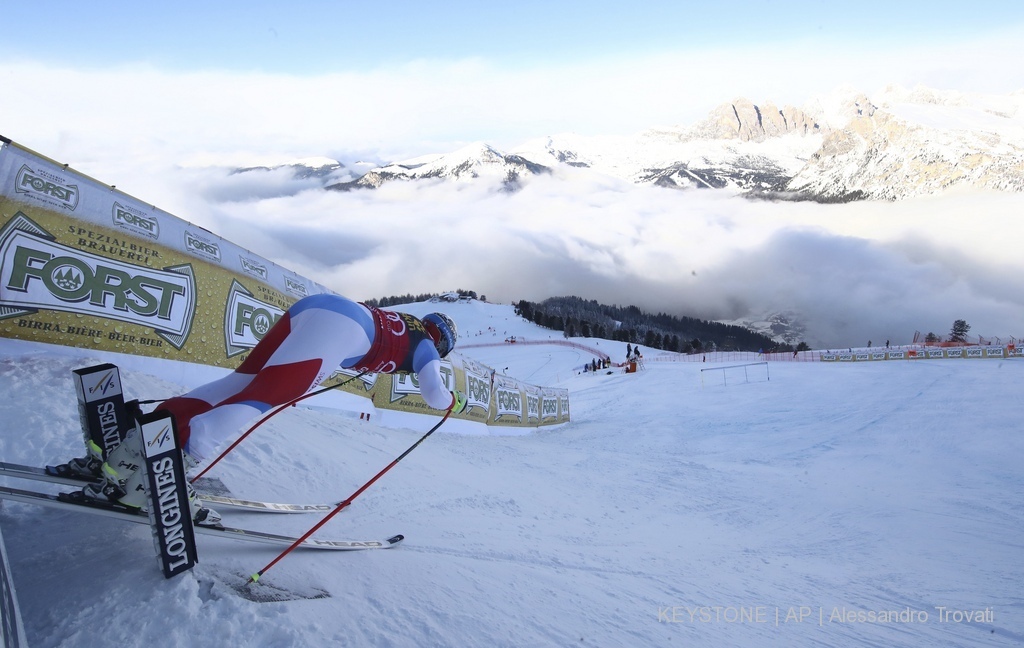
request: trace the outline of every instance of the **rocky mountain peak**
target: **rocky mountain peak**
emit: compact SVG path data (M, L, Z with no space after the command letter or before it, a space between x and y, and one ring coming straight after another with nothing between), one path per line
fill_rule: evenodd
M770 101L758 106L744 97L719 106L712 111L707 119L695 125L687 139L735 139L747 142L760 142L790 133L796 133L801 135L816 134L822 132L816 119L802 110L791 106L780 109Z
M1016 115L1021 111L1021 102L1012 97L976 98L924 88L906 89L891 87L880 93L877 104L863 95L851 98L844 107L849 119L845 126L829 133L808 163L786 186L789 191L823 201L867 199L895 200L934 193L956 186L990 190L1024 191L1024 128Z

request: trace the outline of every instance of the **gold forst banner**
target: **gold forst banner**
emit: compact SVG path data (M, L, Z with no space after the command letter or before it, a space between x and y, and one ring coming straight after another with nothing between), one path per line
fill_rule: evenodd
M494 370L471 359L453 353L441 362L448 390L459 389L467 396L467 409L456 418L476 421L490 426L519 427L533 427L569 422L569 407L568 390L556 388L540 388L503 375L496 375ZM337 384L348 381L339 389L369 398L375 407L415 413L436 414L421 398L415 376L407 374L369 374L361 376L354 370L339 370L323 385ZM527 407L532 402L532 410Z
M825 353L821 354L820 358L822 362L863 362L895 360L965 359L1024 357L1024 347L1019 347L1014 343L995 345L955 347L927 347L908 350L904 349L883 351L860 351Z
M0 337L235 368L291 304L303 296L331 291L198 227L0 137ZM469 408L460 418L501 425L534 426L568 421L568 397L564 389L552 394L533 386L518 385L522 406L516 424L506 407L515 390L502 382L501 392L496 395L492 369L454 354L445 365L450 389L459 388L469 397ZM344 389L372 398L376 407L413 411L428 411L412 375L362 377Z
M291 304L303 296L327 290L200 228L14 144L0 145L0 336L234 368Z

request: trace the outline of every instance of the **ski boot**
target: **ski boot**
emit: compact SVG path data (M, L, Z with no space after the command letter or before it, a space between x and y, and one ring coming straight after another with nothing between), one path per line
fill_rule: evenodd
M72 459L66 463L57 465L46 465L47 474L84 481L98 480L103 478L101 467L103 463L103 450L92 441L86 440L86 456Z
M205 506L192 486L190 482L186 481L187 490L191 513L194 524L201 526L218 527L223 526L221 522L221 515L215 510Z
M120 504L131 508L144 509L148 504L141 466L144 459L140 450L135 442L126 442L121 444L111 452L106 462L102 464L102 481L87 485L82 490L83 496L90 499ZM220 526L221 516L215 510L205 507L190 483L186 480L190 512L194 523L203 526Z
M103 479L103 475L101 469L103 461L90 455L85 457L75 458L63 464L55 465L48 465L45 471L49 474L61 477L66 477L86 481Z

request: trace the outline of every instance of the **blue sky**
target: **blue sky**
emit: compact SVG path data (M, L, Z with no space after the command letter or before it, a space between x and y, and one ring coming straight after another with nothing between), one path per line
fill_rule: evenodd
M400 1L373 3L360 1L236 2L80 2L63 0L44 4L13 2L4 7L4 37L0 43L0 59L25 57L50 63L78 66L104 66L144 62L169 70L217 69L299 74L368 69L420 59L456 60L479 57L503 67L530 66L554 61L565 62L759 44L768 47L797 40L815 44L859 43L866 47L953 40L1024 22L1024 4L1011 1L938 2L822 1L656 2L523 0L512 3L456 0L438 3Z
M588 135L628 135L655 126L692 124L720 104L739 98L798 107L839 87L870 93L890 84L1001 94L1024 88L1024 3L986 0L971 2L693 2L521 1L513 3L447 2L136 2L59 0L45 4L6 2L0 46L0 78L6 97L0 104L0 134L57 157L81 159L85 152L94 157L115 138L122 152L129 134L132 155L195 163L228 159L238 163L313 155L388 161L454 149L479 140L507 150L529 139L566 132Z

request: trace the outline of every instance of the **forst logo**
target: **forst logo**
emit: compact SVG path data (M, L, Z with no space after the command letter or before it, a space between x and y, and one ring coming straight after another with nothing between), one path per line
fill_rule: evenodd
M53 298L68 304L88 303L91 307L104 307L108 305L108 298L113 298L110 305L115 311L130 312L141 316L169 320L176 298L185 296L186 290L181 284L161 280L148 274L134 276L122 269L101 264L92 267L84 259L74 256L58 256L47 251L20 246L14 251L10 277L5 286L8 290L28 292L31 280L39 280Z
M56 202L62 207L71 211L75 210L79 201L79 193L78 186L59 182L59 178L48 179L45 173L35 171L26 165L23 165L17 175L15 187L16 192L29 194L44 198L49 202Z
M485 405L489 404L490 394L490 386L489 381L484 380L472 374L467 373L467 382L468 384L467 395L470 400Z
M190 232L186 231L185 236L185 244L187 249L199 255L218 261L221 259L221 253L218 245L207 241L200 237Z
M506 412L522 412L522 407L521 394L517 392L502 390L497 392L497 401L500 410Z
M239 257L242 268L246 273L266 281L268 278L269 274L266 266L252 259L241 256Z
M112 215L113 223L120 227L143 235L153 239L159 239L159 223L157 219L138 212L138 211L115 202L112 208Z
M18 214L0 232L0 302L7 317L46 309L100 317L147 327L176 348L182 348L188 335L195 311L196 289L191 267L184 265L160 269L138 266L83 251L57 243L40 227L22 214Z
M265 307L254 307L250 304L240 302L236 304L234 322L234 332L236 336L243 336L247 328L257 340L261 340L281 316L281 313L273 313Z
M258 299L242 285L235 280L230 290L225 310L227 315L224 331L226 348L228 357L243 353L255 346L284 314L284 310L263 302Z
M557 400L548 398L544 398L542 401L542 411L545 417L557 416L558 404Z
M285 282L286 290L291 293L303 297L307 296L307 290L304 284L294 280L289 277L285 277Z
M62 265L57 268L51 273L50 277L52 284L51 293L55 292L54 287L58 288L66 292L73 293L85 283L84 275L75 267L71 265Z

